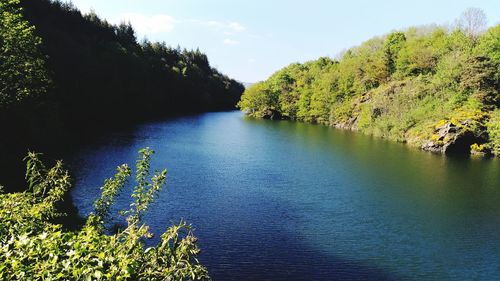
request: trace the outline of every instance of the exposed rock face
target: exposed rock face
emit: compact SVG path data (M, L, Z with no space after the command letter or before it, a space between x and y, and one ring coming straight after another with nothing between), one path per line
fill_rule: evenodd
M435 128L435 132L434 136L430 140L426 140L423 144L421 148L424 150L433 152L438 153L445 153L449 154L451 153L466 154L470 154L470 146L474 143L480 141L479 137L475 136L471 131L467 129L469 122L468 120L461 122L458 126L449 121L443 125Z
M353 116L348 120L344 122L338 123L334 123L333 125L335 128L347 130L353 130L353 131L357 130L356 122L358 118L358 116Z
M263 114L262 118L266 119L277 120L283 119L283 117L279 111L278 110L267 108L263 113Z
M457 136L457 132L458 130L456 126L450 122L448 122L442 126L436 128L435 133L438 137L430 140L426 140L422 145L422 149L433 152L438 153L445 153L447 148L450 144L450 140L452 139L454 140Z

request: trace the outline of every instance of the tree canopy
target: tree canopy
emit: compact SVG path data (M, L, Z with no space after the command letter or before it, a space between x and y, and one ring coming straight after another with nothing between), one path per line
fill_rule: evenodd
M48 56L47 65L52 76L53 86L49 90L50 98L58 103L65 120L72 125L75 121L82 125L90 124L94 121L113 123L118 120L142 118L146 116L174 114L212 110L233 109L244 89L241 84L221 73L210 65L207 56L198 50L189 50L169 46L163 42L138 41L134 30L130 23L112 24L100 18L93 12L84 15L70 3L46 0L34 1L22 0L23 16L36 27L35 32L43 41L42 45L44 53Z
M238 106L249 115L264 118L282 118L310 122L351 129L407 143L437 152L459 151L463 153L488 154L499 154L496 122L500 104L500 60L500 24L480 33L479 25L472 22L466 26L461 25L453 29L436 26L427 26L398 31L374 38L348 50L338 59L323 58L301 64L294 63L278 71L265 81L255 84L244 92ZM475 36L470 36L473 27Z
M0 109L17 104L29 98L34 98L45 93L48 87L49 80L45 61L46 57L42 53L40 47L42 43L41 39L33 33L35 28L26 21L22 15L19 5L19 0L1 0L0 5Z

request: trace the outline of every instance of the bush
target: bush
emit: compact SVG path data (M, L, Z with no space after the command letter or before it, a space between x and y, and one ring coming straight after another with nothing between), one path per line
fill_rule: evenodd
M471 151L471 155L484 156L488 155L490 152L489 146L484 144L479 144L475 143L470 146Z
M127 226L113 235L106 235L105 223L114 199L126 184L131 174L131 169L126 165L119 166L115 175L104 182L101 197L94 202L94 212L90 214L82 228L77 231L67 231L60 225L53 222L54 218L63 215L57 212L57 205L62 199L70 186L70 177L60 161L52 168L46 169L36 153L29 153L26 158L27 164L26 178L28 183L28 189L23 193L0 194L0 280L205 280L209 279L206 268L201 265L197 259L199 251L190 226L183 221L167 229L157 246L145 248L144 240L153 236L148 230L148 226L142 223L142 216L166 181L166 170L156 173L148 180L152 150L143 148L137 161L136 182L132 196L134 200L129 210L122 212L126 217Z
M497 154L495 155L500 155L500 109L497 109L491 113L491 116L487 124L487 131L489 135L489 138L491 146L492 153Z

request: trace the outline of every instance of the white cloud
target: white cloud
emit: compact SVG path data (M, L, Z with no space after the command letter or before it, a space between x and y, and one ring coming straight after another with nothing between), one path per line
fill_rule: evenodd
M247 60L249 64L250 62L252 64L256 62L256 59L252 58L250 58Z
M239 44L239 41L234 40L227 38L225 39L224 39L223 43L227 45L235 45Z
M207 25L217 27L221 27L222 25L222 23L217 21L210 21L206 22Z
M200 23L213 28L221 30L225 33L224 34L228 33L232 34L235 32L241 32L245 30L246 29L243 25L238 22L225 22L212 20L210 21L205 21L207 22L199 21L194 21Z
M246 28L239 23L237 22L232 22L228 24L228 27L233 30L236 31L241 32L239 31L244 31L245 29Z
M161 14L149 16L137 13L125 13L120 16L120 21L129 21L137 32L141 34L151 34L166 33L171 32L174 28L174 24L176 21L174 18L168 15Z

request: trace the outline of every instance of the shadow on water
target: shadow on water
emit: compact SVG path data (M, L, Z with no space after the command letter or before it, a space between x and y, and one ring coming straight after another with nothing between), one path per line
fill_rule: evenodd
M9 116L8 113L0 116L0 184L9 192L23 191L25 187L24 171L26 166L23 160L29 151L43 153L43 160L49 165L61 159L67 164L66 158L72 159L81 155L89 148L114 142L123 142L135 140L135 133L142 125L157 122L162 122L199 115L199 112L183 112L185 113L155 114L132 120L104 120L100 123L88 122L81 124L63 124L59 122L49 125L43 123L38 127L32 128L26 124L27 120L18 120L14 123L11 119L20 119L18 115ZM69 166L71 175L73 167ZM74 166L78 168L79 164Z
M173 202L171 206L165 206L164 202L175 194L183 191L173 190L164 192L160 195L159 200L145 219L149 222L153 233L160 234L166 225L170 225L182 217L195 226L195 234L199 239L199 245L202 251L200 260L208 269L211 277L215 280L239 280L243 281L264 280L282 281L321 280L410 280L411 279L351 258L328 254L328 249L321 252L321 248L335 247L335 241L329 241L327 245L318 245L312 247L303 241L308 239L307 235L293 229L299 227L297 210L279 198L269 198L264 194L257 194L239 189L237 193L222 199L212 191L197 186L198 197L203 198L203 203L183 209ZM158 243L158 235L148 243L153 244ZM221 200L225 201L224 206L220 205ZM158 213L164 214L158 217Z
M208 266L211 276L216 280L240 280L244 281L259 280L341 280L411 280L369 264L319 251L315 248L303 243L303 238L299 234L277 229L271 228L274 233L267 235L261 234L262 226L252 229L248 229L244 232L235 230L231 235L224 234L224 238L216 244L217 249L205 244L215 242L208 241L204 235L200 235L200 246L202 250L201 261ZM254 237L248 237L248 232L253 233ZM234 234L241 234L235 238ZM245 238L251 240L251 242L246 241ZM320 249L323 245L317 245Z

